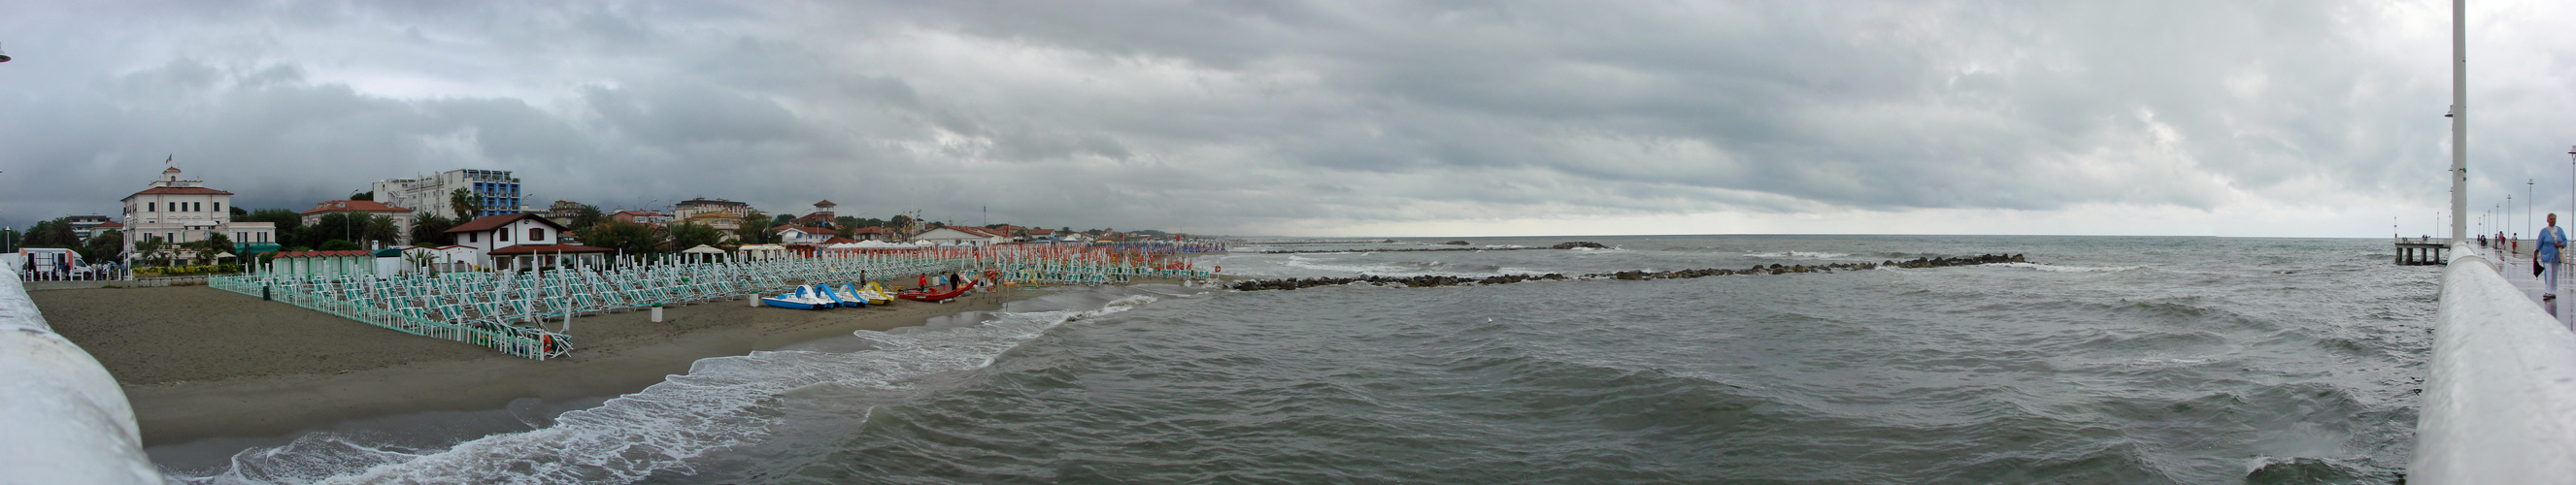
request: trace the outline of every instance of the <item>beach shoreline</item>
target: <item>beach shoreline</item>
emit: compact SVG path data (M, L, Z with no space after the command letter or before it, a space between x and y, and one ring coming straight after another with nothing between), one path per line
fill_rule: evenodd
M566 357L542 361L511 356L464 343L413 336L282 303L199 286L158 288L58 290L30 293L52 327L98 359L118 379L135 412L146 446L178 445L213 438L278 436L326 429L347 420L430 411L499 410L518 398L557 400L630 394L687 371L699 359L740 355L869 330L921 325L934 317L998 309L1008 301L1047 294L1041 290L1006 290L973 295L944 304L904 301L892 305L815 311L751 307L741 299L665 308L665 323L651 323L645 311L576 317L570 332L576 350Z

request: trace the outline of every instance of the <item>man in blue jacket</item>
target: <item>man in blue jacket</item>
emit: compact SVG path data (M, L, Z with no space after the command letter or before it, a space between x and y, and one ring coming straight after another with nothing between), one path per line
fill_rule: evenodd
M2543 300L2554 300L2559 284L2560 270L2559 266L2561 249L2566 246L2568 240L2564 230L2555 225L2556 215L2552 212L2546 218L2548 225L2539 232L2536 242L2535 253L2543 268L2545 289Z

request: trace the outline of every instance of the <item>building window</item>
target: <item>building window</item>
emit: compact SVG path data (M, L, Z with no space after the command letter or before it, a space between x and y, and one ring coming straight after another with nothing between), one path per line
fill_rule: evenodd
M467 242L472 243L479 242L478 238L477 233L468 232L467 235Z
M145 212L157 212L157 203L151 202L147 202L147 207Z
M505 229L501 230L495 231L496 237L496 242L508 242L509 231Z
M214 212L222 212L223 210L221 202L216 202L213 204L214 208Z
M543 240L545 236L542 228L529 228L529 236L527 240L530 242L538 242Z

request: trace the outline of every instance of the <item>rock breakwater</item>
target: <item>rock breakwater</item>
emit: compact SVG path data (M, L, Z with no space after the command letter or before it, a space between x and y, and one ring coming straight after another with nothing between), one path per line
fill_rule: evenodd
M1545 250L1559 250L1580 248L1601 249L1608 249L1608 247L1597 243L1581 241L1561 243L1547 247L1508 247L1490 248L1468 247L1404 248L1380 249L1343 249L1321 250L1271 250L1259 251L1258 254L1296 254L1319 253L1355 253L1473 251ZM1449 246L1468 245L1467 241L1452 241L1441 244Z

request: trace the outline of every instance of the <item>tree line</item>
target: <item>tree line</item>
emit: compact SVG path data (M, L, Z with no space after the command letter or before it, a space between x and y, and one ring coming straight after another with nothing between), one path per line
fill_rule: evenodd
M308 225L298 211L280 208L250 209L231 207L232 220L239 222L266 222L275 225L275 241L282 251L323 251L364 249L370 242L389 247L406 238L418 245L449 245L455 241L445 232L473 219L483 210L479 197L462 188L449 193L449 214L418 213L407 231L390 217L350 213L327 214ZM726 242L726 230L680 220L663 226L615 221L594 205L583 204L566 224L574 240L584 245L621 250L629 254L671 252L703 245L716 246ZM112 229L83 240L66 217L39 222L27 229L0 228L0 250L28 247L73 249L88 261L115 260L122 249L122 233ZM193 253L203 260L236 249L228 234L212 234L208 239L175 244L153 236L136 242L137 264L166 264L170 253ZM782 241L778 230L791 226L795 216L751 211L741 218L730 236L740 244L773 244ZM832 230L837 237L855 238L858 229L872 227L927 230L945 226L941 222L916 220L901 214L886 219L841 216L811 225ZM351 193L350 200L373 200L372 192ZM1113 233L1115 229L1091 229L1080 233L1098 236ZM1135 235L1163 235L1163 231L1137 230ZM1069 226L1059 232L1076 233ZM1005 224L983 226L997 229Z

